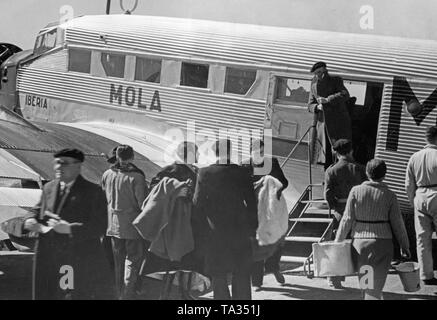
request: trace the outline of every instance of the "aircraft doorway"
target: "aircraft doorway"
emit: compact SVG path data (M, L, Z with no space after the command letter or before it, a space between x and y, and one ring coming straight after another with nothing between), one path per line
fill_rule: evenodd
M356 103L349 105L349 110L352 122L352 132L354 151L354 157L356 161L364 165L371 159L374 157L376 145L377 133L379 117L382 99L384 84L379 82L363 82L344 80L344 83L350 94L351 98Z
M311 79L298 76L275 76L270 84L271 88L268 105L271 109L270 123L273 134L273 154L285 158L313 122L313 116L308 110L307 105L310 93ZM360 163L365 164L374 157L375 151L379 116L384 86L383 82L363 81L344 79L344 84L350 95L349 111L352 122L354 157ZM305 137L294 153L291 159L307 160L308 137Z

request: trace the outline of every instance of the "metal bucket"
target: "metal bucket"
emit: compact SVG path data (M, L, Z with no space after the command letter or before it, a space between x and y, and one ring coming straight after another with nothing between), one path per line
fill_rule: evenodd
M406 292L415 292L421 289L420 285L419 264L415 262L404 262L399 264L396 268L400 277L403 287Z

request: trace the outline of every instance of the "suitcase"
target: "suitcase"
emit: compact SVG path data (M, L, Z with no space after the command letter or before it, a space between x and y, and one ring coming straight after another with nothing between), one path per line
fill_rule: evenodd
M314 276L318 277L339 276L345 276L354 275L356 271L352 256L352 251L353 249L351 240L347 240L340 242L329 241L327 242L313 243Z

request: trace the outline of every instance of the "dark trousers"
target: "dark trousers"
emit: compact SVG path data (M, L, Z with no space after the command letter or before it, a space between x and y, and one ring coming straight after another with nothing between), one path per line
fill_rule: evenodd
M278 245L278 246L272 256L271 256L265 260L257 261L252 264L252 284L255 286L260 286L263 284L263 280L264 274L278 272L280 269L279 263L282 255L283 247L282 245Z
M251 285L250 281L251 277L250 272L250 264L246 264L249 266L239 266L234 269L231 274L232 280L232 298L229 291L227 278L228 274L226 273L219 274L212 276L212 283L214 294L214 300L251 300Z
M335 163L336 159L335 153L334 155L332 151L332 146L325 124L325 157L324 170L326 171L329 166L334 163Z
M111 238L114 257L115 284L117 297L121 299L130 299L134 298L137 287L140 280L140 270L145 258L146 248L146 242L142 239L121 239L114 237Z

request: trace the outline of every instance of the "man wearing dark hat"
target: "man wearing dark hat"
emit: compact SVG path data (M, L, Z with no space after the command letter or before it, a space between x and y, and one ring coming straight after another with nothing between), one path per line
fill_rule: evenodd
M100 187L84 179L81 175L81 166L84 160L84 155L79 149L64 149L54 154L54 161L55 179L44 186L41 200L34 212L33 216L26 220L24 224L24 230L39 232L39 237L35 251L33 283L33 299L94 299L111 298L109 286L111 280L109 266L105 258L100 239L104 234L106 227L105 197Z
M250 238L255 237L258 224L256 198L251 178L247 170L231 162L231 141L225 139L217 141L214 147L217 159L216 163L199 170L194 196L195 214L201 216L205 221L207 237L205 243L206 249L205 270L208 275L212 277L212 283L214 294L214 299L223 300L231 300L231 295L228 288L227 279L228 274L232 274L232 299L247 300L251 300L251 274L252 254Z
M140 271L146 252L146 243L132 224L133 220L141 213L141 208L147 194L147 187L144 173L132 163L134 156L134 152L131 146L125 145L119 145L115 151L115 163L102 175L102 187L105 192L108 203L108 226L106 235L111 237L112 246L114 258L114 266L117 296L121 299L131 299L135 298L135 292L141 280L139 276ZM110 157L107 162L114 162L114 157Z
M352 141L345 139L339 139L333 144L333 149L337 156L338 161L327 169L325 173L325 198L327 201L332 214L334 215L334 221L332 239L334 239L336 231L345 209L347 199L350 191L354 186L359 185L366 180L366 172L364 166L361 165L355 162L352 155ZM343 277L328 277L328 284L336 288L340 288Z
M333 161L331 147L336 140L341 139L347 139L352 140L352 130L351 121L347 107L347 102L349 98L349 92L344 86L342 78L337 76L331 76L328 72L326 64L321 61L314 64L311 69L311 73L315 75L312 80L308 106L309 111L314 114L314 121L317 122L317 135L314 134L311 140L311 148L315 151L318 144L317 141L322 145L323 151L319 153L318 162L324 163L325 171Z

